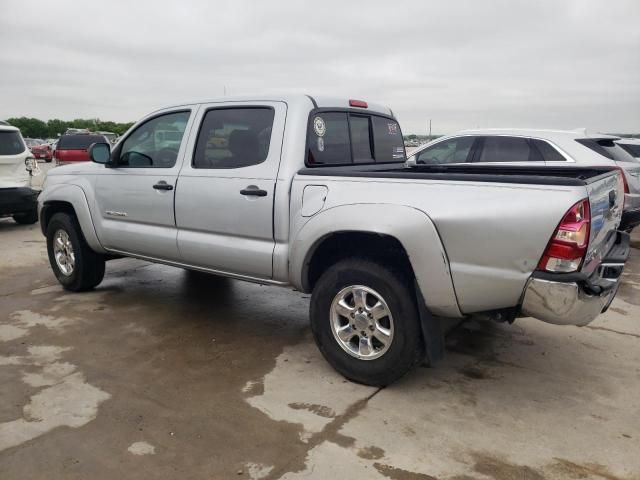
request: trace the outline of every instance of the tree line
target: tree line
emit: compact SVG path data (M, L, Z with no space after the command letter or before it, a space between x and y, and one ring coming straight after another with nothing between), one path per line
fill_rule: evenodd
M119 135L123 134L134 122L121 123L110 121L103 121L99 119L78 119L67 121L56 119L45 121L36 118L21 117L17 118L10 118L6 120L9 124L19 128L24 138L55 138L59 135L62 135L69 128L88 129L91 131L106 131L115 133Z

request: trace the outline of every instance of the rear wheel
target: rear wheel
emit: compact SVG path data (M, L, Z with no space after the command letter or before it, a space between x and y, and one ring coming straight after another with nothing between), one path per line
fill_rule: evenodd
M310 310L311 324L315 340L320 350L330 364L348 379L368 385L385 386L402 377L424 358L424 349L418 312L409 277L373 261L360 259L347 259L334 264L320 277L313 291Z
M91 289L96 286L102 281L105 271L105 260L103 256L93 251L88 245L82 234L80 227L75 216L64 213L57 213L52 218L47 227L47 247L50 264L57 279L64 288L71 291L82 291Z
M16 223L25 225L30 224L35 224L38 220L38 213L35 209L31 211L24 213L14 214L12 217Z

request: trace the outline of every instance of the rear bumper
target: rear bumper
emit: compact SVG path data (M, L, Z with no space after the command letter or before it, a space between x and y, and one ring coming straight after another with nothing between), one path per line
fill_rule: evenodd
M566 274L556 274L544 272L535 272L529 280L526 287L521 310L522 315L530 316L549 323L561 325L572 325L583 326L588 324L607 309L615 297L624 265L630 250L628 233L618 232L618 237L616 243L597 269L590 277L580 273Z
M40 192L27 187L19 187L17 188L0 188L0 216L11 215L17 213L23 213L30 212L37 209L37 198Z

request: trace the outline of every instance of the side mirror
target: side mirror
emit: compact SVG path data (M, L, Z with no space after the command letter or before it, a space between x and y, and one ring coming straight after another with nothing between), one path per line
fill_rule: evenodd
M412 168L410 167L415 167L417 164L416 157L415 155L407 158L405 165L407 167Z
M92 161L99 164L105 164L109 163L111 156L110 145L107 143L94 143L90 145L88 150L89 156Z

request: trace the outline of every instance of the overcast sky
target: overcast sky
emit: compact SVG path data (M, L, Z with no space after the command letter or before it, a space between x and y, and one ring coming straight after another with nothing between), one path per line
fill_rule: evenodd
M424 133L431 117L434 133L446 133L465 128L511 126L515 127L584 128L612 132L640 132L640 0L626 0L382 1L323 0L215 1L130 1L2 0L0 11L0 117L31 116L47 119L99 118L104 120L133 121L154 109L174 103L222 96L226 85L227 94L295 92L336 95L381 102L392 107L406 133Z

